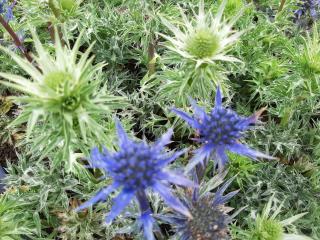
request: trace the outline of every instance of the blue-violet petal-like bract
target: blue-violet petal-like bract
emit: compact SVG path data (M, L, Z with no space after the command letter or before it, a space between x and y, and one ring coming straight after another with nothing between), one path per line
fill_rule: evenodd
M242 136L244 131L248 129L250 125L255 123L264 110L264 109L261 110L249 117L241 117L235 112L222 106L222 95L219 87L218 86L215 101L215 106L209 114L208 114L191 99L190 101L194 111L194 116L190 116L181 110L173 109L174 112L188 123L192 127L198 130L199 136L198 142L202 143L202 146L194 152L194 156L186 168L186 172L187 172L194 168L197 164L201 163L203 164L212 157L216 166L220 170L222 170L228 161L226 150L255 159L259 158L276 159L272 157L254 150L239 142L238 139Z
M116 122L119 142L119 152L110 153L106 148L100 153L97 147L93 149L91 154L90 163L93 168L100 168L113 179L113 183L109 186L101 190L92 198L76 209L78 211L88 207L100 201L105 201L109 195L117 189L121 189L120 193L115 198L110 212L106 218L106 223L111 223L131 201L135 197L140 206L141 214L140 221L144 230L144 235L147 240L153 240L152 225L154 221L151 215L151 210L147 199L146 190L150 188L157 192L171 208L191 219L191 215L187 207L176 197L171 193L170 183L187 187L195 187L196 184L183 176L165 169L165 167L186 151L181 151L171 154L164 152L164 148L170 141L173 131L171 129L152 145L148 145L145 141L141 142L137 142L129 139L119 121Z
M189 219L178 213L164 215L159 217L166 222L172 225L174 231L175 229L177 239L182 240L193 240L197 239L206 240L231 240L229 228L229 225L232 221L233 217L228 214L231 209L226 207L225 204L234 196L238 193L238 190L224 194L226 190L230 185L234 178L233 178L225 182L214 194L211 190L207 192L205 191L206 187L201 185L200 189L196 188L191 191L185 191L182 200L188 208L194 218ZM223 172L220 174L215 176L216 183L218 182L223 183L223 179L228 172ZM233 215L237 215L236 211Z

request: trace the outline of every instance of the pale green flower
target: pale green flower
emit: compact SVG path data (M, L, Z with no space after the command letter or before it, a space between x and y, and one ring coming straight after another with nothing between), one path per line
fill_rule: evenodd
M196 67L198 67L205 63L213 64L217 61L224 61L235 62L239 60L231 56L227 56L227 52L232 45L237 41L243 32L244 31L236 31L232 29L233 26L238 19L243 14L243 9L238 12L235 16L228 20L223 20L223 13L228 0L224 0L219 6L217 14L214 16L210 13L205 14L204 5L204 1L200 0L199 5L199 10L198 14L194 14L195 21L189 20L181 8L180 8L184 25L180 28L175 26L163 17L162 19L163 23L174 33L174 38L160 33L159 34L169 41L172 44L166 47L171 50L179 54L184 58L192 60L196 62Z
M248 237L252 240L313 240L306 236L294 234L289 234L285 233L284 228L302 217L308 213L304 213L298 214L282 221L277 219L282 207L284 202L283 202L275 209L272 214L271 211L273 207L274 201L274 196L272 196L268 202L261 215L256 215L254 224L250 226L250 229L248 233Z
M36 32L32 30L33 39L37 55L33 56L34 60L34 64L30 63L10 50L0 46L0 49L10 55L17 64L29 75L31 79L8 73L0 73L0 77L10 81L1 80L0 83L13 88L25 94L14 98L22 104L22 112L12 125L27 122L27 137L28 139L36 126L41 129L32 137L33 142L36 146L34 152L40 152L44 155L51 150L63 147L63 155L60 159L69 160L68 168L72 167L74 160L72 149L72 144L77 149L84 149L81 143L87 143L94 144L94 140L104 141L106 138L105 129L97 122L103 116L110 116L112 108L116 108L123 102L123 98L110 95L105 86L97 75L105 64L101 63L93 66L92 64L94 56L89 57L93 44L82 54L79 51L81 36L76 41L73 48L71 49L68 42L63 47L56 33L55 55L49 53L40 42Z

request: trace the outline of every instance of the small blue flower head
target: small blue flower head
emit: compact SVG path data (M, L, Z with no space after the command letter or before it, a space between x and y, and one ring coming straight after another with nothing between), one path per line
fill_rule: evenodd
M198 188L191 191L187 192L183 200L194 218L189 219L179 213L165 216L160 216L164 221L170 223L174 228L179 240L211 240L215 239L220 240L229 240L231 239L228 226L231 222L234 216L229 216L228 213L231 210L224 206L232 197L239 192L235 191L225 194L224 193L231 183L233 178L226 182L214 193L210 192L213 190L206 191L202 191L208 187L204 186L200 186L200 192ZM212 180L216 180L214 182L210 182L210 188L213 185L219 185L223 182L223 178L227 172L222 172L224 173L215 176Z
M193 118L186 113L176 109L173 109L174 112L188 123L192 127L198 130L200 137L196 140L202 143L202 147L196 151L193 158L188 166L186 171L189 171L199 163L203 163L210 158L213 158L215 162L215 166L222 170L228 161L225 151L228 150L243 155L247 156L253 159L264 158L273 159L272 157L251 149L244 145L237 140L242 137L244 131L248 129L250 125L255 123L260 115L265 109L261 110L249 117L241 117L235 112L222 106L222 95L219 87L218 86L215 101L215 105L210 114L206 114L206 112L196 104L194 100L190 99L195 114Z
M317 20L318 18L318 13L320 4L320 0L304 0L300 2L299 1L299 5L300 9L296 10L295 13L296 19L300 19L303 15L305 15L309 13L311 17L313 20Z
M13 7L15 6L16 2L16 0L14 0L12 4L9 7L8 4L7 0L0 0L0 14L6 13L5 16L5 20L8 22L12 20L14 16L13 13Z
M172 154L164 153L164 148L170 141L173 132L171 129L165 134L154 144L150 146L145 142L137 142L129 139L127 135L118 120L117 125L119 144L119 151L114 153L109 153L106 148L102 153L96 148L92 150L90 161L93 168L100 168L113 179L113 184L103 189L87 202L80 206L77 210L81 210L90 206L100 201L105 201L109 194L119 188L122 190L114 200L114 204L109 214L106 219L106 223L111 223L131 201L135 196L139 204L141 212L140 220L143 226L144 232L146 239L154 239L152 232L153 219L147 198L146 190L150 188L157 192L171 208L188 217L191 218L190 212L171 192L169 185L171 183L176 184L181 186L194 187L194 183L181 175L165 170L165 167L185 152L181 151Z
M4 7L7 1L8 0L0 0L0 14L4 13Z

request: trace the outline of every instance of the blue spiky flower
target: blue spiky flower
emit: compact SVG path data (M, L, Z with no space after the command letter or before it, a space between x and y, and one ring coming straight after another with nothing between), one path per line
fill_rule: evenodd
M235 112L222 106L222 95L219 87L218 86L215 101L215 106L209 115L204 110L196 104L194 100L190 99L195 115L193 118L184 112L173 108L174 112L188 123L193 128L197 129L200 137L196 140L203 144L200 149L196 150L193 158L186 168L186 171L189 171L199 163L204 163L211 158L213 158L215 163L215 167L217 167L221 170L229 160L226 154L226 150L247 156L253 159L262 158L274 159L274 158L250 148L238 141L242 136L245 130L249 128L251 124L254 124L265 109L259 111L249 117L244 117L240 116Z
M317 20L319 15L318 12L320 5L320 1L318 0L303 0L299 2L299 9L295 11L295 16L297 20L301 19L302 17L303 16L308 14L308 12L313 20Z
M139 204L141 212L140 220L143 226L145 237L149 240L154 239L152 231L153 220L146 192L150 188L159 194L170 207L191 219L190 211L172 194L169 184L171 183L182 186L195 187L194 183L181 175L165 170L166 166L180 156L185 151L180 151L172 154L164 153L164 148L170 141L173 132L171 129L159 139L155 144L150 146L145 142L137 142L129 139L127 135L118 120L117 122L117 128L120 148L118 152L110 153L105 148L102 153L96 148L92 150L90 161L93 168L100 168L113 178L113 183L99 192L92 198L79 207L77 210L81 210L90 206L100 201L105 201L108 195L120 187L121 191L118 196L114 199L114 203L109 214L106 218L106 223L111 223L131 201L135 196Z
M2 0L0 3L0 13L1 15L4 11L4 5L6 2L6 0Z
M183 240L230 240L229 224L230 224L233 218L237 213L233 214L233 216L227 215L232 209L225 206L225 205L232 197L238 193L238 191L231 192L224 195L224 193L231 183L233 179L231 179L226 182L213 194L212 190L220 185L224 182L223 179L228 172L224 172L213 177L213 181L207 182L191 191L187 191L183 198L183 201L191 213L194 218L189 219L178 213L165 216L160 216L164 221L170 223L173 227L176 233L178 239Z
M13 8L16 3L16 0L10 5L8 5L8 1L6 0L0 0L0 14L6 13L5 15L5 19L7 22L12 20L13 18Z

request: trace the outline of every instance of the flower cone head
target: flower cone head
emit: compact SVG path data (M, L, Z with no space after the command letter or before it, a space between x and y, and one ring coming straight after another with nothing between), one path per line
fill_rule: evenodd
M173 225L177 235L181 237L177 239L194 240L213 240L211 239L228 240L230 239L229 225L234 217L227 214L232 210L224 205L234 196L239 192L235 191L224 194L226 190L230 185L233 180L233 178L224 183L223 179L228 172L224 172L214 176L210 182L202 182L199 188L195 188L194 190L185 191L181 197L191 213L192 218L187 218L184 216L179 214L169 215L165 217L165 221L167 221ZM214 188L218 188L214 194L213 192ZM197 176L195 171L193 175ZM195 181L198 182L197 177Z
M282 240L283 238L283 228L281 224L281 223L274 219L257 219L257 221L260 227L257 232L253 233L252 238L252 239L257 240Z
M119 122L117 122L118 135L119 139L119 151L114 153L109 153L106 148L101 154L97 148L93 149L90 160L92 167L103 169L113 180L113 184L103 189L91 199L79 207L78 210L84 209L99 201L105 200L109 194L119 188L121 188L121 191L114 201L114 204L106 220L110 224L116 216L117 217L127 205L129 205L132 198L136 197L140 207L141 212L141 216L140 220L148 240L153 239L152 226L154 221L151 215L151 211L147 197L146 190L150 188L159 194L170 207L185 216L191 219L191 214L185 205L180 202L180 200L173 195L168 184L173 183L181 186L194 187L194 183L183 176L166 170L165 167L183 153L184 151L177 152L171 155L164 152L164 148L170 141L171 136L173 132L170 130L165 134L154 144L150 145L145 142L138 142L130 139L127 135Z
M195 151L195 154L190 164L186 167L186 171L189 171L199 163L204 163L204 161L213 158L217 167L222 170L228 161L228 158L225 152L227 150L255 159L260 158L274 159L274 158L249 148L238 141L243 136L243 132L250 128L250 125L255 123L265 109L265 107L249 117L244 117L240 116L235 112L222 106L222 94L219 87L218 87L215 100L215 106L209 114L206 113L203 108L199 107L193 99L190 100L195 113L193 117L177 109L173 109L174 112L188 123L192 127L198 130L199 136L198 142L203 144L201 148Z
M62 9L68 11L70 11L74 9L77 5L77 1L75 0L60 0L60 4Z
M112 96L113 100L107 97L105 88L100 88L100 79L96 78L96 73L101 70L104 65L103 63L92 66L93 57L89 57L93 44L83 53L79 53L79 49L81 40L81 34L71 50L68 42L63 47L56 31L55 51L53 55L49 53L40 42L36 32L32 30L33 39L37 54L33 55L34 63L30 63L13 52L5 48L0 46L0 49L10 55L13 59L31 78L27 78L7 73L0 73L0 76L8 81L1 80L0 82L5 85L16 89L25 94L15 98L22 103L23 112L11 125L27 122L27 138L29 138L35 127L42 128L40 135L46 139L53 139L52 135L56 137L55 143L56 146L63 142L63 159L71 159L72 151L69 144L76 144L79 148L79 139L82 139L81 144L87 144L87 139L89 138L94 141L106 139L102 126L96 121L102 114L109 113L114 101L121 101L124 99ZM45 148L55 144L42 141L43 147L38 148Z
M209 29L199 29L187 40L186 47L187 52L192 55L200 59L201 59L212 56L218 51L220 42L218 36L214 35L216 34L211 33Z
M203 63L213 64L216 60L229 61L240 61L235 58L225 55L229 48L231 46L238 40L242 32L236 32L231 29L233 25L242 14L242 10L235 16L228 21L222 19L223 12L227 2L227 0L223 0L215 17L210 14L206 14L204 8L204 1L200 0L199 5L199 10L198 14L195 14L195 21L189 21L186 15L181 11L184 22L184 27L181 29L173 25L165 19L162 19L164 24L175 34L174 38L161 34L164 38L168 40L171 44L168 48L185 58L196 62L196 66L199 66Z
M187 225L188 231L191 237L190 239L205 240L219 239L220 240L229 240L230 238L228 227L229 220L229 216L224 212L222 206L218 207L212 207L212 203L207 199L202 199L197 202L193 203L191 210L191 215L192 213L193 218L187 221Z

